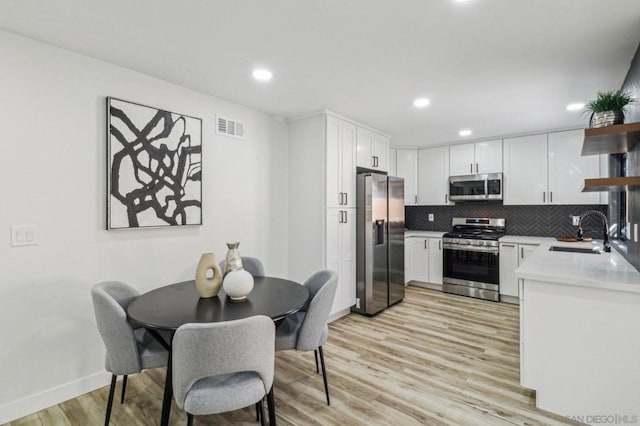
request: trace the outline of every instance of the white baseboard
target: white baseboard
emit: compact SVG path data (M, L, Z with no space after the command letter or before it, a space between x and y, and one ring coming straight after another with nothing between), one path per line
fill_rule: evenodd
M506 295L500 295L500 301L503 302L514 304L519 304L519 297L510 296Z
M328 321L329 323L334 321L344 316L348 315L351 311L351 309L350 308L346 308L346 309L336 312L330 315Z
M111 379L111 375L105 371L96 373L68 383L57 386L52 388L5 404L0 407L0 425L52 406L95 390L109 384Z

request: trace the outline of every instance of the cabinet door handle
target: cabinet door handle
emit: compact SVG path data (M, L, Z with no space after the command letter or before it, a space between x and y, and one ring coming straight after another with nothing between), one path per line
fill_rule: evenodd
M375 167L375 156L372 156L372 167Z
M546 203L546 192L543 191L543 203Z
M344 193L345 198L344 205L348 205L348 193Z
M376 165L375 163L376 167L379 167L379 157L376 156L375 159Z
M473 163L470 163L470 173L473 173Z
M445 204L448 204L448 194L445 194Z
M512 244L501 244L501 246L506 247L512 247L512 248L516 246Z
M550 198L550 202L553 203L553 194L551 190L549 193Z
M477 162L476 164L476 173L480 172L479 171L479 166Z
M417 199L418 199L417 195L414 195L414 203L417 204Z
M339 212L339 223L343 223L343 214L342 216L343 211L341 209Z
M348 223L348 218L347 211L344 211L344 222L345 224Z
M425 238L424 243L424 248L426 251L427 247L427 241Z
M524 249L525 248L521 247L521 259L525 258L524 257Z
M439 242L439 248L437 249L441 250L442 246L441 248L442 242L442 240L437 241Z
M341 192L339 192L339 205L342 205L343 203L343 193Z

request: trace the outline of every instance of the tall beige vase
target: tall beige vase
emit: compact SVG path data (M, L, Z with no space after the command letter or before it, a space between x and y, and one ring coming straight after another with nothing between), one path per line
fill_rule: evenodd
M215 256L214 253L203 253L201 257L196 270L195 283L198 294L202 298L210 298L216 296L221 288L223 275ZM213 273L212 277L208 278L207 273L210 269Z

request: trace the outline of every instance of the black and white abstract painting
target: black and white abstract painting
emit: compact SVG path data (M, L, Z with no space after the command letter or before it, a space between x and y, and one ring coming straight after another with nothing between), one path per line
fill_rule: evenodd
M107 100L108 131L108 198L107 229L137 228L202 224L202 123L200 119L110 97Z

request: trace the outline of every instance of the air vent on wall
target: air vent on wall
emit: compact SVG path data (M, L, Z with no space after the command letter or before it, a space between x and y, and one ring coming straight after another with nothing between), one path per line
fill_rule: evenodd
M231 120L218 116L216 118L217 123L216 128L216 133L241 139L245 139L244 124L240 122Z

